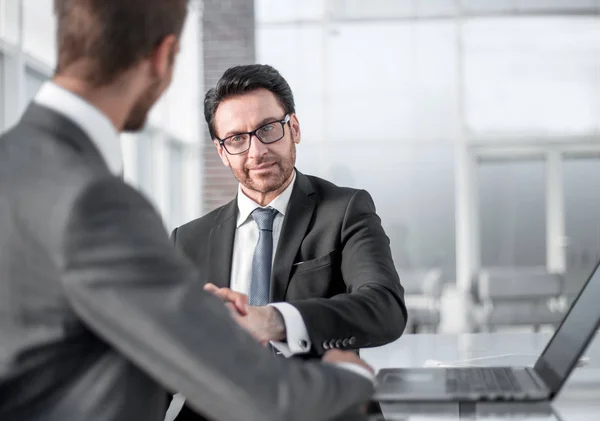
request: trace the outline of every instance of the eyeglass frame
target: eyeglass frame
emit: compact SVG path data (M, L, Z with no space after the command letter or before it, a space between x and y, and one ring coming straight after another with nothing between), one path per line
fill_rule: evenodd
M222 139L215 137L221 147L230 155L239 155L247 152L251 147L252 142L252 138L255 137L263 144L268 145L275 143L281 140L285 135L285 125L291 121L291 114L287 113L282 120L276 120L263 124L259 127L254 130L249 132L245 132L237 133ZM282 126L282 136L276 140L266 143L255 133L266 126L270 125L276 123L280 123ZM231 153L224 144L226 140L239 135L249 135L249 139L248 148L241 152L235 153Z

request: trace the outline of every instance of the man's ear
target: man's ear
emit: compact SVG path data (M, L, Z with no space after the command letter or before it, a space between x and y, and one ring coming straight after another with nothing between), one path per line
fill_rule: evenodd
M161 80L171 80L174 72L175 57L179 51L179 41L176 36L171 34L165 37L154 49L150 58L151 60L151 67L154 74Z
M213 140L213 142L221 159L223 163L226 167L230 167L230 164L227 155L227 153L217 140Z
M299 121L296 114L292 114L290 118L289 126L294 143L299 144L301 139L301 133Z

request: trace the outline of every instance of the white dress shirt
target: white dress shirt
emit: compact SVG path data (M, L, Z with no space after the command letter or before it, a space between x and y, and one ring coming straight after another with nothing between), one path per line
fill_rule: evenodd
M61 114L78 125L91 140L99 151L110 170L115 175L121 175L123 171L123 160L119 133L107 116L81 97L49 81L41 87L34 98L34 102Z
M259 229L251 214L255 209L261 206L245 195L240 187L238 187L237 203L238 207L238 216L234 241L230 285L231 289L247 295L250 288L253 256L259 235ZM271 342L284 356L288 357L295 354L307 353L310 349L311 344L305 323L300 313L293 305L283 303L271 303L282 315L286 330L286 342ZM291 182L284 191L265 207L275 208L278 212L274 218L272 231L273 241L273 254L272 261L274 261L281 230L293 188L296 175L294 170Z

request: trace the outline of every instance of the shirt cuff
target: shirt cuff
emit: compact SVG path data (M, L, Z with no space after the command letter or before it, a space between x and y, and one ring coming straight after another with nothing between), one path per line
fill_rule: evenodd
M371 371L366 368L356 364L348 362L340 362L338 363L333 363L333 365L343 369L351 371L373 382L375 377Z
M298 309L288 303L273 303L268 305L275 307L282 316L285 325L286 333L286 342L271 341L272 346L282 353L285 358L298 354L303 354L309 352L311 348L311 343L305 323Z

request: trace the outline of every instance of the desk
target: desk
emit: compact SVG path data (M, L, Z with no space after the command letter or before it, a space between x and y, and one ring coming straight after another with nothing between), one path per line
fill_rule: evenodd
M584 355L590 358L585 366L575 369L561 392L551 404L495 404L491 403L465 404L452 403L434 404L381 404L385 420L425 421L484 420L575 421L600 420L600 339L595 338ZM445 363L475 359L469 365L489 366L496 365L532 365L543 350L551 336L545 333L481 333L452 335L446 334L406 334L396 341L385 346L361 350L361 357L377 370L392 367L424 367L427 360L435 360Z

